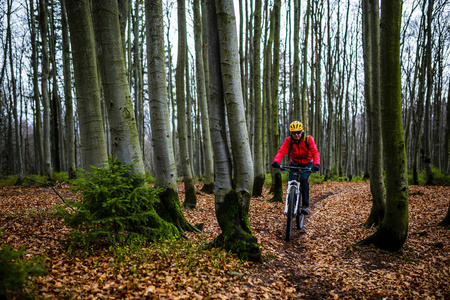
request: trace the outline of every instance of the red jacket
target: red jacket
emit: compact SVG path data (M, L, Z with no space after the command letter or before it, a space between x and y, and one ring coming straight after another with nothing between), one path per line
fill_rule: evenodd
M304 133L297 145L293 140L292 143L292 148L290 154L290 163L307 164L311 162L315 165L320 165L320 155L314 140L312 136L309 135L308 138L309 149L305 146ZM291 136L288 136L285 140L278 151L273 161L280 163L284 156L289 152L289 148L291 143Z

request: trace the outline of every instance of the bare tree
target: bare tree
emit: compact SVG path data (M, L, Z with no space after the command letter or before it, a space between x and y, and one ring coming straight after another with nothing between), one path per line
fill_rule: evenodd
M216 175L215 188L215 200L216 214L222 233L212 242L212 246L224 248L237 254L243 260L261 261L261 251L249 225L248 215L253 183L253 168L242 94L242 88L239 69L237 34L235 28L235 20L232 0L224 1L208 1L208 40L210 79L210 111L211 133L213 145ZM229 151L227 141L226 116L228 121L235 173L236 185L233 189ZM225 104L227 113L225 113Z

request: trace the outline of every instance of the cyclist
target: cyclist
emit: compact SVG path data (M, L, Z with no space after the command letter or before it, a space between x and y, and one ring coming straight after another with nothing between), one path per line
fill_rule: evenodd
M272 167L276 168L280 168L280 163L285 155L289 152L290 162L291 166L307 167L316 172L320 170L320 155L316 145L312 136L308 135L304 132L304 125L298 121L294 121L289 125L290 136L285 139L272 162ZM309 199L309 186L308 179L311 173L309 172L303 172L300 177L301 192L303 200L302 213L304 214L308 214ZM292 170L289 173L289 181L297 179Z

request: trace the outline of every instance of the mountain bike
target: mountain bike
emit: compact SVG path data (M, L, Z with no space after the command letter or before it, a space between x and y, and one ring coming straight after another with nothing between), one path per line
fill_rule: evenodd
M297 229L302 229L304 221L305 214L303 214L301 210L302 206L301 188L300 183L298 179L301 174L305 172L309 172L312 173L312 169L307 167L285 166L280 165L280 171L288 171L293 170L293 174L296 176L297 180L292 180L288 182L288 185L286 195L285 209L284 212L287 217L286 236L286 241L290 241L291 237L292 229L292 222L295 215L296 219Z

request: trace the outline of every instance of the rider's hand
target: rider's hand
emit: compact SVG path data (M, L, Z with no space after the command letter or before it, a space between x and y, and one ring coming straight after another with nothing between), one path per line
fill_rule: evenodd
M312 169L314 172L318 172L320 170L320 166L316 164L317 165L314 165Z
M273 168L280 168L280 166L278 162L273 162L272 165Z

